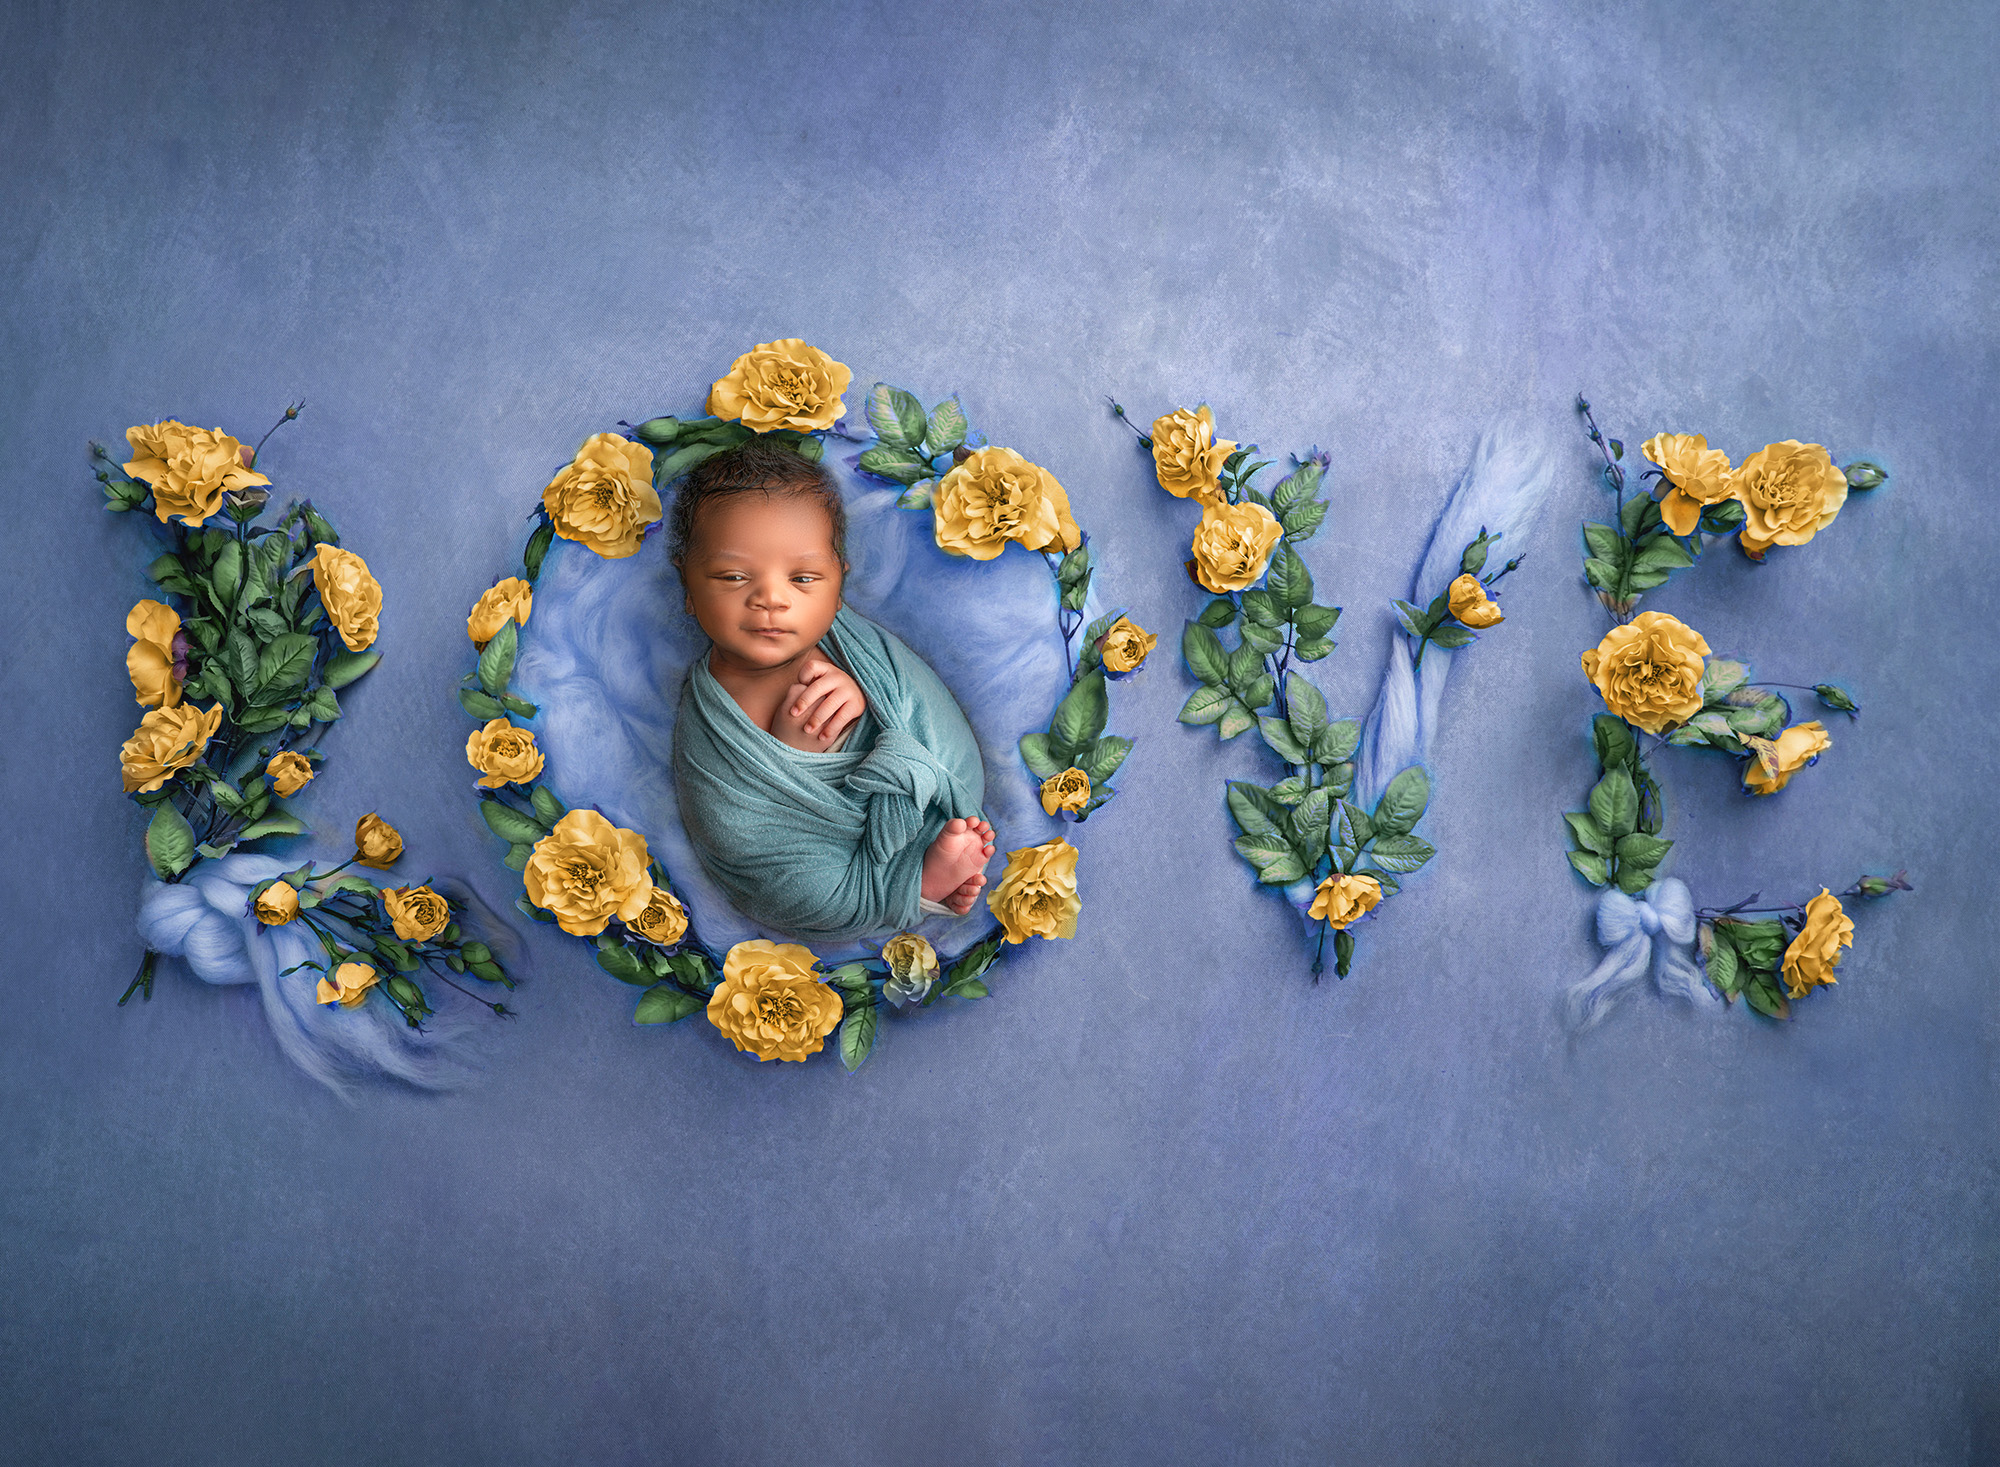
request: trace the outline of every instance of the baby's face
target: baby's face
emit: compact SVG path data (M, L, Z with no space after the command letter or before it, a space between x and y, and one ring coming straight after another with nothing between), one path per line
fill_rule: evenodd
M751 492L730 495L702 509L681 568L689 608L721 657L735 669L747 672L777 668L811 651L830 628L840 607L843 570L831 544L832 526L824 508L808 496Z

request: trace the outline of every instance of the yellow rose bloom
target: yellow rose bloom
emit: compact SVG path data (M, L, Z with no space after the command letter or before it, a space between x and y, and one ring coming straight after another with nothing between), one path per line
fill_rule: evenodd
M805 432L832 427L846 413L842 395L852 380L850 369L798 338L786 338L759 345L736 359L728 373L713 384L707 405L710 415L739 422L759 433L782 429Z
M601 934L613 916L628 924L643 914L652 892L647 844L642 834L617 827L595 810L577 809L564 815L551 834L536 843L522 876L530 903L553 914L562 930L581 937Z
M1849 483L1823 446L1787 440L1769 445L1748 457L1731 478L1734 495L1744 506L1745 518L1739 538L1743 550L1760 557L1771 545L1803 545L1835 519L1848 494Z
M483 776L476 782L480 787L497 788L510 782L525 784L532 782L542 771L545 761L532 731L512 725L506 717L491 720L469 736L466 747L467 761Z
M406 888L386 888L381 891L382 902L397 937L407 942L424 942L442 932L452 921L449 906L444 897L426 885Z
M129 476L147 482L153 490L156 517L163 523L178 514L189 526L198 526L219 510L225 491L270 483L269 478L244 467L241 443L219 429L203 430L170 419L156 424L130 427L125 434L135 457L122 466Z
M1006 868L987 901L1008 942L1018 944L1033 936L1068 939L1074 937L1081 904L1074 873L1079 852L1064 839L1059 838L1043 844L1010 852Z
M315 777L316 771L309 760L294 751L286 750L274 755L266 766L265 775L279 797L291 797Z
M254 915L262 925L275 926L289 924L297 915L300 909L297 890L284 880L277 880L256 897L253 906Z
M529 618L532 607L532 587L519 577L506 577L482 594L467 619L468 634L479 651L498 633L507 620L512 619L518 627L524 627Z
M1062 812L1081 812L1091 797L1091 782L1087 772L1072 766L1045 780L1040 787L1040 800L1046 814L1054 816Z
M1756 795L1767 796L1785 788L1791 777L1831 747L1831 739L1821 722L1816 720L1788 727L1774 740L1748 740L1755 755L1746 768L1744 778L1745 786Z
M1137 669L1156 646L1158 639L1122 615L1104 635L1100 655L1105 668L1111 673L1126 673Z
M814 975L815 955L805 946L759 939L737 943L725 956L722 979L707 1005L707 1017L739 1050L763 1059L802 1061L823 1047L825 1038L842 1022L843 1004L838 993Z
M1658 433L1641 447L1646 458L1661 468L1668 491L1658 500L1661 517L1674 534L1685 536L1695 531L1703 506L1727 500L1733 496L1732 470L1726 452L1708 447L1704 435Z
M1181 409L1155 420L1150 434L1157 479L1162 487L1175 497L1191 497L1204 504L1220 502L1219 477L1223 465L1238 444L1214 438L1214 417L1206 403L1194 410Z
M1208 590L1218 594L1249 589L1263 574L1270 556L1284 532L1278 520L1265 507L1248 501L1234 505L1218 502L1206 506L1192 542L1193 562L1197 581Z
M1488 595L1486 588L1475 574L1465 572L1453 580L1448 589L1448 605L1451 615L1468 628L1485 629L1501 623L1504 619L1501 609Z
M543 502L558 536L584 544L603 558L626 558L637 552L645 529L662 518L661 502L652 482L653 456L649 448L612 433L598 433L585 440L570 464L560 470L544 491Z
M323 542L316 546L312 577L326 615L349 651L363 651L376 639L382 602L381 588L360 556Z
M155 791L178 771L196 762L219 728L223 713L220 703L204 711L182 702L171 706L154 709L143 715L139 726L121 748L120 758L124 789L127 793Z
M1326 919L1334 929L1344 929L1377 906L1382 897L1382 887L1374 876L1335 872L1321 882L1309 907L1308 916L1314 920Z
M687 932L689 923L685 908L672 893L656 885L652 890L643 911L626 923L628 929L647 941L663 947L673 945Z
M349 961L340 964L329 978L323 977L318 981L316 992L317 1001L323 1005L337 1003L344 1008L352 1009L361 1005L368 991L380 981L380 972L372 964L362 961Z
M1834 971L1841 961L1841 948L1852 948L1853 921L1845 915L1840 903L1824 886L1821 893L1806 905L1804 927L1788 947L1783 959L1782 972L1790 999L1802 998L1812 987L1835 985Z
M355 836L356 858L358 864L376 869L386 870L403 854L403 841L398 831L372 811L357 821Z
M1031 550L1075 550L1081 543L1081 532L1073 518L1066 491L1050 472L1004 446L976 449L939 479L933 496L935 541L946 552L985 561L998 556L1008 542L1017 542Z
M938 955L930 942L919 934L905 932L894 937L882 946L881 956L892 977L905 980L933 978L937 974L940 964Z
M1628 624L1611 629L1597 647L1582 653L1582 671L1597 687L1609 711L1636 728L1655 735L1694 716L1703 706L1702 680L1709 648L1701 635L1666 613L1642 612Z
M174 671L176 659L173 644L181 626L181 617L170 605L148 599L139 601L128 614L127 633L136 640L127 655L127 667L139 705L151 707L172 706L180 701L182 686Z

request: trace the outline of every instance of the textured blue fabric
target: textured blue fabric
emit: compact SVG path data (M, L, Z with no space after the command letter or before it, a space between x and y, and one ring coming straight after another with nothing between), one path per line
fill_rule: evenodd
M673 766L682 821L702 865L739 910L761 924L809 941L890 935L918 924L922 865L927 848L951 818L978 816L985 780L973 731L943 683L899 640L843 605L822 645L855 679L870 707L839 752L792 750L752 723L699 656L688 671L675 725ZM1022 707L1016 717L1033 727L1034 711Z

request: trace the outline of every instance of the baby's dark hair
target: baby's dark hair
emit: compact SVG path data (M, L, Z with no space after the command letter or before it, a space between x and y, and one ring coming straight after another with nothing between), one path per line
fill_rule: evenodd
M668 527L668 556L677 569L683 562L700 512L704 506L731 495L750 492L805 497L817 501L829 516L833 549L842 566L846 567L845 544L846 518L841 497L832 476L823 466L782 445L754 437L741 445L710 457L687 473L674 497Z

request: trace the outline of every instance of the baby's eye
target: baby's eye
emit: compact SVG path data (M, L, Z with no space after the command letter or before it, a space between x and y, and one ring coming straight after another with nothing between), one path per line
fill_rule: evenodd
M823 578L813 574L798 574L791 578L797 583L802 584L812 584L817 582Z

